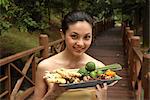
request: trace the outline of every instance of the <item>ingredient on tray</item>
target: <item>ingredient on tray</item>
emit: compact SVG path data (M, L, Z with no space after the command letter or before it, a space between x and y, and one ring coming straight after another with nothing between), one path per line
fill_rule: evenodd
M122 69L122 67L118 64L114 64L108 65L105 67L97 68L96 70L96 66L94 62L88 62L85 66L80 68L78 71L78 73L80 73L82 75L83 79L83 81L92 80L107 79L108 80L112 79L116 77L116 72L112 71L116 69L117 70L119 69L117 68Z
M45 80L49 83L79 83L80 81L79 77L83 76L79 73L77 72L68 71L70 70L62 68L60 69L58 69L52 72L48 71L45 72L45 76L42 78L47 79Z
M123 69L121 68L123 67L119 64L115 63L115 64L106 65L105 67L101 67L97 69L104 70L108 70L109 69L115 71Z
M91 61L92 62L88 62L85 67L86 69L86 70L90 71L94 71L96 68L95 63Z
M78 71L78 73L79 73L84 76L87 76L89 73L86 69L85 67L81 67Z
M90 71L90 77L93 78L97 78L97 72L96 71L92 71L91 73Z
M107 75L112 77L116 75L116 73L115 72L110 70L109 68L105 73Z
M63 78L62 77L60 74L53 72L46 71L45 74L46 75L42 78L46 78L46 79L48 83L66 83L66 80Z
M101 70L97 70L97 75L98 75L105 73Z
M69 69L62 68L58 69L57 69L53 71L52 72L48 71L45 72L45 76L43 78L49 83L58 83L62 84L73 83L77 83L86 82L90 80L109 80L114 79L118 76L114 70L117 70L123 68L118 64L107 65L105 69L105 67L100 68L96 68L96 66L94 62L89 62L84 66L79 69L75 69L77 70L72 69L72 71Z

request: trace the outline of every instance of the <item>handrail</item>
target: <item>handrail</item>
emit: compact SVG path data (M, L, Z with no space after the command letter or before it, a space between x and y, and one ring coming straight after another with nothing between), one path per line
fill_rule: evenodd
M6 57L2 59L0 59L0 67L8 63L12 62L25 56L25 55L29 55L35 52L35 51L39 51L45 48L43 46L39 46L34 48L18 53L14 55L12 55L8 57Z
M50 42L49 45L49 47L55 45L53 44L57 44L64 41L64 39L59 39L53 42Z
M149 72L150 74L150 69L149 71L150 66L149 61L150 63L150 54L144 54L142 51L142 49L140 43L140 36L136 36L135 37L134 32L132 29L131 31L129 26L128 28L124 22L122 25L123 38L122 38L123 40L124 52L127 56L127 63L129 68L130 76L130 80L131 90L132 88L134 93L135 93L137 100L149 100L150 98L148 95L149 95L149 89L150 89L149 85L150 79L148 79L143 75L147 75L147 77ZM144 98L141 98L142 93L142 89L144 89ZM138 88L135 88L135 87L137 83Z

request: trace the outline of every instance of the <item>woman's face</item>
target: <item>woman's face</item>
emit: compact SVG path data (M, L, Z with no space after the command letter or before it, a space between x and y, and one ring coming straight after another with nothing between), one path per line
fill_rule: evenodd
M81 55L90 47L92 39L92 28L90 24L88 22L84 21L78 21L77 23L70 25L69 26L68 30L67 30L65 35L66 49L74 55L76 56L80 56Z

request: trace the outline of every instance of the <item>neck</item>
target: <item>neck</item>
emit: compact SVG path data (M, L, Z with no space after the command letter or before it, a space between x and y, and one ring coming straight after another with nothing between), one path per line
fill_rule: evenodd
M84 52L82 55L78 56L73 55L73 54L66 49L63 51L63 55L64 57L63 58L66 63L66 68L72 68L70 69L74 68L72 69L76 68L80 68L82 65L83 67L83 64L84 60L83 62L85 54Z
M74 62L81 61L83 58L85 54L84 53L81 55L77 56L72 54L69 50L65 49L64 52L64 58L70 61Z

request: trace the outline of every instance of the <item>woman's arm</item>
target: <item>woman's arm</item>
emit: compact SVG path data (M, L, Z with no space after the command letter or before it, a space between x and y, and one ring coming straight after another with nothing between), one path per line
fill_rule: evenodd
M66 91L66 89L62 87L59 87L58 84L51 83L50 85L50 83L46 83L46 82L43 78L44 74L45 76L45 71L49 68L45 68L45 65L44 65L40 63L38 66L36 74L35 91L34 89L34 100L54 100L61 94L65 91Z
M35 85L34 94L34 100L41 100L44 96L46 92L46 87L47 89L45 82L43 78L44 72L45 71L43 66L39 65L38 66L36 73Z

